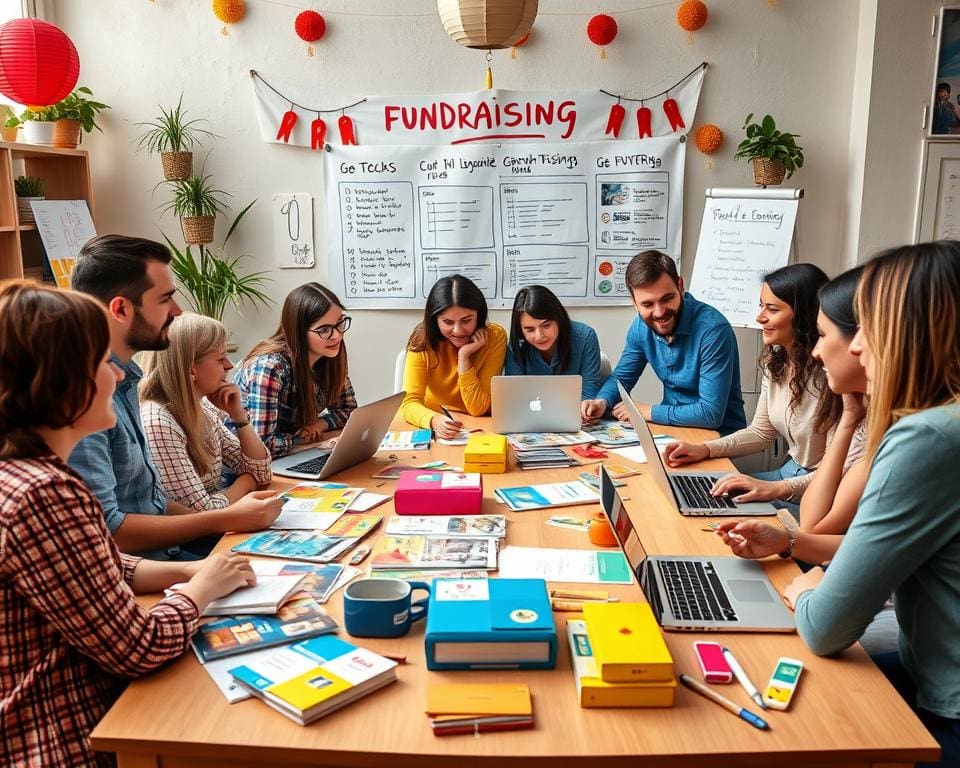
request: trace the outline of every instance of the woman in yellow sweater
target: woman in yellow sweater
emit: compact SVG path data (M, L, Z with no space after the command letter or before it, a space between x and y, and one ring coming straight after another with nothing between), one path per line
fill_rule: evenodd
M421 428L432 428L439 438L453 438L458 434L462 424L440 413L441 407L478 416L488 413L490 408L490 385L492 377L501 373L506 353L507 335L503 328L487 321L488 310L483 294L471 280L458 273L438 280L431 289L427 299L423 320L413 331L408 342L403 382L406 395L401 406L401 413L408 423Z

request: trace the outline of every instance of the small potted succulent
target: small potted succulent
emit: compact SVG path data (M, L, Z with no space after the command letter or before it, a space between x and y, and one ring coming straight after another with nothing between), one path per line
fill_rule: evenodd
M173 182L174 186L174 197L162 210L171 211L180 218L185 241L194 245L207 244L213 241L215 220L217 215L226 211L228 207L224 199L229 194L212 186L209 175L202 176L194 175L186 179Z
M34 223L34 216L30 202L44 199L44 179L37 177L30 177L21 175L14 180L14 185L20 222L22 224Z
M774 118L766 114L760 123L753 122L753 112L747 116L743 127L746 137L738 146L734 157L749 159L753 162L755 183L759 186L776 185L782 183L785 178L791 178L795 171L803 166L804 160L802 149L794 140L800 136L778 130Z
M193 147L198 144L200 136L215 137L212 132L198 126L206 120L199 118L186 120L186 112L182 107L182 94L175 108L166 109L160 106L160 115L149 122L138 123L135 125L149 129L137 140L138 149L147 151L149 155L160 153L164 176L167 181L185 180L193 176Z
M81 139L81 130L86 133L90 133L95 129L101 131L95 120L98 113L111 107L86 97L92 95L92 91L86 87L80 87L52 107L56 116L54 136L54 147L75 148Z

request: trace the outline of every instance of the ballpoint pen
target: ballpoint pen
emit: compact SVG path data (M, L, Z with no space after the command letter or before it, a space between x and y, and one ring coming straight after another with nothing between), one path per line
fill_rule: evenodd
M462 424L458 420L454 418L450 411L443 405L439 405L440 409L443 414L449 419L459 424Z
M760 717L716 692L707 686L695 680L684 674L680 674L679 679L682 684L689 689L718 704L758 729L769 730L769 724Z
M722 652L724 657L734 674L734 675L741 686L754 701L760 707L765 710L767 706L763 700L762 696L747 676L744 670L728 648L723 647Z
M591 590L576 591L557 589L551 589L549 597L554 598L584 601L597 601L618 602L620 598L610 598L607 591L589 591Z

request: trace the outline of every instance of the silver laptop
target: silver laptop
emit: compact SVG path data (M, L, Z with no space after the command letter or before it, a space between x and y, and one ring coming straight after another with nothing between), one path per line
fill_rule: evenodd
M322 480L368 459L376 453L406 393L402 391L391 396L357 408L350 415L332 450L315 448L283 456L272 461L272 470L275 475L314 480Z
M736 503L730 496L715 497L709 493L717 479L729 473L725 472L667 472L663 464L663 458L653 439L649 427L623 386L618 382L619 391L630 421L647 458L650 473L670 503L675 505L680 514L688 516L715 516L719 515L742 516L761 516L776 515L778 510L769 502Z
M530 375L526 376L494 376L491 383L491 411L493 432L503 434L533 432L579 432L581 425L580 409L582 381L581 375Z
M666 630L745 632L791 632L795 629L794 618L758 562L730 556L647 556L620 496L602 464L600 474L601 505L660 625Z

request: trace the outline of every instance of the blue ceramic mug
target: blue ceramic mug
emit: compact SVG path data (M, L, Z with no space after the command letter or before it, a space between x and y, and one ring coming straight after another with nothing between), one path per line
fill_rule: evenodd
M369 578L350 583L344 593L344 621L347 632L354 637L368 637L391 638L406 635L412 623L426 617L428 597L412 602L412 592L417 589L430 593L430 585L424 582L376 578Z

